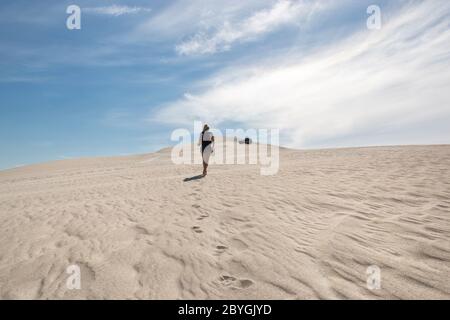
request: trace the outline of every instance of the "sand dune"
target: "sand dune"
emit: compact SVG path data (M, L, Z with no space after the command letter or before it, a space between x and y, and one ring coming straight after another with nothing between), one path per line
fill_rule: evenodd
M201 172L200 165L173 165L168 149L152 154L113 158L66 160L24 167L0 172L0 299L164 299L391 299L450 299L450 146L408 146L304 151L280 149L280 170L276 176L261 176L256 165L213 165L207 178L183 181ZM68 290L66 267L75 263L81 267L81 290ZM375 264L381 269L381 289L368 290L366 268Z

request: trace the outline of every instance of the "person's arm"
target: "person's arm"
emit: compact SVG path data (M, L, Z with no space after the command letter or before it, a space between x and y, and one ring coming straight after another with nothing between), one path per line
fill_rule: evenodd
M202 134L200 134L198 142L198 146L200 146L202 143Z

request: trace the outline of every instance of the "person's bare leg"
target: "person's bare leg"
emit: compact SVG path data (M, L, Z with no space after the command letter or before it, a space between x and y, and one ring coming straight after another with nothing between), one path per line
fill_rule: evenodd
M208 164L204 162L203 163L203 176L206 176L207 174L207 170Z

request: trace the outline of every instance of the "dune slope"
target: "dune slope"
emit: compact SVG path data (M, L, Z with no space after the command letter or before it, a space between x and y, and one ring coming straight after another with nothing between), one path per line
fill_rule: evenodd
M261 176L257 165L212 165L208 177L183 181L201 172L200 165L174 165L170 160L170 149L147 155L113 158L68 160L36 165L0 172L0 299L164 299L341 299L387 299L450 298L450 146L406 146L303 151L280 149L280 172L273 176ZM68 290L66 268L74 263L81 268L81 290ZM381 289L368 290L366 269L372 265L379 266L381 273Z

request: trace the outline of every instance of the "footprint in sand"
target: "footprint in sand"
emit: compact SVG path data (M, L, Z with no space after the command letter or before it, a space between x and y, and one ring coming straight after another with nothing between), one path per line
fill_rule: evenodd
M197 233L202 233L203 232L199 226L193 226L192 229Z
M253 285L253 281L248 279L238 279L232 276L223 275L219 278L219 282L224 286L229 287L233 289L244 289L248 288Z
M243 241L237 238L233 238L231 241L232 246L237 249L240 250L244 250L248 249L249 246Z
M202 220L210 216L209 215L208 213L203 213L200 215L201 216L196 219L198 220Z
M215 255L219 255L225 252L228 248L228 247L220 245L218 245L217 247L216 245Z
M201 216L196 219L198 220L202 220L210 216L209 215L209 214L204 212L199 215ZM201 206L197 204L193 204L192 207L196 209L200 209L201 207Z

